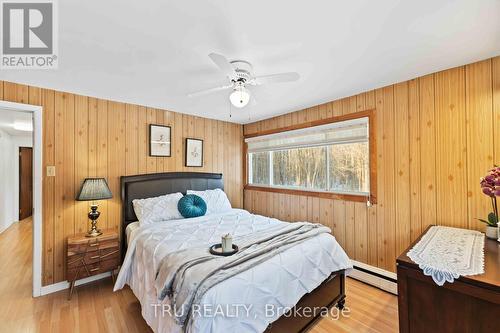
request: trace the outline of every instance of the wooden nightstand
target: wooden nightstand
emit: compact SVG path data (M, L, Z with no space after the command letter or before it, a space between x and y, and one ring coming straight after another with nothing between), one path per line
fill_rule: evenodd
M68 282L70 282L70 288L68 298L71 299L74 286L76 280L87 277L110 271L114 282L114 270L117 269L120 263L120 249L118 232L113 229L103 230L102 235L95 237L86 237L84 233L69 237L67 241L67 269L66 274Z

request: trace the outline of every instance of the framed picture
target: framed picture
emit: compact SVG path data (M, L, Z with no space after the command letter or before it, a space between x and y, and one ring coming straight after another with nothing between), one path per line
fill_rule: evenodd
M150 149L149 154L150 156L169 157L171 156L171 126L156 125L150 124L149 129Z
M185 147L185 167L203 167L203 140L200 139L186 138Z

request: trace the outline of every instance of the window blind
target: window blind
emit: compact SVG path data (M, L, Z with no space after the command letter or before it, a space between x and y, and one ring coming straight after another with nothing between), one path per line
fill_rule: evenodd
M288 131L244 139L248 146L248 153L272 151L288 149L310 147L346 143L366 141L369 139L369 121L368 117L354 119L306 128Z

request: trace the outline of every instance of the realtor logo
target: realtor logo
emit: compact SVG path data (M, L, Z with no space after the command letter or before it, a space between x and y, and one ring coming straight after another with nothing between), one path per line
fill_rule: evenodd
M2 54L1 69L52 69L57 68L57 57L56 20L55 3L47 0L35 2L7 1L2 2Z

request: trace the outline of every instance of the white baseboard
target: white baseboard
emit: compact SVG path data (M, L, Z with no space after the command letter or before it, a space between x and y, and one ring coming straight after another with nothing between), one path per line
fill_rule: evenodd
M397 280L397 276L395 273L384 270L377 267L372 266L359 262L353 260L352 262L355 269L349 272L348 276L355 279L365 283L369 284L386 291L391 293L397 295L397 283L393 281ZM371 274L371 272L375 274Z
M63 290L68 289L70 285L70 283L66 281L61 282L45 286L42 286L41 291L41 296L57 292ZM106 278L111 276L111 272L107 272L105 273L104 273L89 277L78 280L75 282L75 286L77 286L91 282Z

